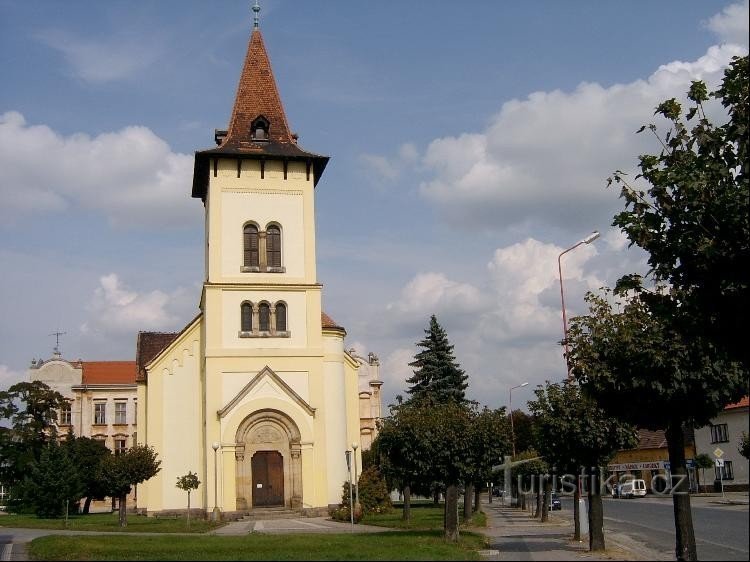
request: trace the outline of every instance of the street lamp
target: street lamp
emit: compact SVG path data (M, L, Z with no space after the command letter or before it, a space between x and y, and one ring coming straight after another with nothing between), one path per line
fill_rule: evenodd
M512 452L514 458L516 454L515 448L514 427L513 419L512 402L512 390L518 388L524 387L528 385L528 382L524 382L524 383L510 388L509 393L509 401L510 417L511 425L512 447Z
M218 490L217 467L217 452L220 447L220 442L213 442L212 447L214 454L214 500L215 498L213 513L212 517L214 521L219 521L220 512L218 506Z
M359 506L358 491L358 480L357 455L358 443L352 443L354 462L354 481L355 503L355 507Z
M560 253L558 257L558 266L561 298L564 339L563 338L568 379L571 380L571 375L569 359L569 353L567 339L567 320L564 297L563 282L561 267L561 259L563 255L583 244L590 244L600 236L599 232L595 230L592 233L582 240Z

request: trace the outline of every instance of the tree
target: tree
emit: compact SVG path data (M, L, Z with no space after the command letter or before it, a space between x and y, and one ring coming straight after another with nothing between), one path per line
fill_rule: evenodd
M518 500L518 506L522 509L526 509L526 501L528 492L535 492L538 498L540 491L539 484L540 480L540 476L546 474L549 470L547 463L545 461L535 449L531 448L519 453L513 458L513 462L524 461L512 468L515 473L515 481L512 479L510 483L506 483L506 486L510 485L511 492L515 487Z
M515 444L516 451L522 451L533 448L534 444L533 435L533 416L521 410L516 409L512 411L513 425L513 433Z
M381 455L381 467L400 483L404 492L404 518L409 519L410 488L416 481L420 484L442 482L445 488L444 535L446 540L458 541L458 487L467 474L467 459L469 455L469 443L466 437L470 432L472 415L468 407L451 401L442 404L406 403L391 408L391 416L381 421L378 439L378 449Z
M86 498L82 509L82 513L89 513L90 506L92 499L104 498L108 493L101 479L99 468L103 458L109 454L109 449L100 441L86 437L75 437L70 430L62 446L66 451L71 461L75 466L83 487L81 496Z
M738 448L738 452L747 459L750 459L750 440L747 433L743 432Z
M358 492L363 514L378 513L384 513L390 510L392 506L389 491L385 480L378 469L373 466L369 466L361 472L358 482Z
M190 494L192 490L197 490L200 484L197 474L190 472L177 478L176 487L187 492L187 526L189 529L190 523Z
M601 475L601 470L618 450L630 448L637 444L637 432L635 428L609 415L589 397L582 393L578 385L566 381L562 384L548 382L535 388L536 399L527 403L535 418L535 439L538 450L550 465L569 474L578 474L580 467L587 467L591 479ZM591 551L604 550L603 515L601 487L592 480L588 485L589 499L588 511L589 527L589 545Z
M0 417L9 420L10 428L1 428L0 435L0 481L10 486L22 481L29 474L30 466L34 463L38 463L47 444L56 440L57 434L57 411L68 403L61 394L40 381L15 383L6 391L0 391Z
M750 119L748 108L750 95L748 61L748 56L734 58L725 72L721 88L709 94L703 81L693 81L687 96L692 105L684 115L680 104L674 98L661 103L654 112L668 120L670 129L660 138L656 125L645 125L639 132L647 129L657 136L663 148L659 155L640 155L638 176L650 185L646 193L630 185L621 172L616 172L610 180L620 185L626 208L616 216L613 224L621 228L631 242L647 251L653 280L669 285L670 313L684 335L709 342L712 352L743 364L746 374L750 369L750 350L746 343L745 324L750 311L750 282L746 268L737 265L750 262L750 169L748 123ZM707 119L704 105L712 98L720 100L729 118L723 125L714 125ZM637 284L640 280L630 277Z
M24 504L32 507L39 518L56 518L67 512L68 505L80 499L83 493L83 486L76 467L68 455L67 449L54 442L45 446L40 455L39 461L33 462L29 468L29 472L21 487Z
M642 294L637 293L623 303L613 304L609 302L610 292L606 290L603 296L587 294L590 315L574 318L571 322L568 338L572 372L584 391L595 399L608 414L642 428L666 430L672 478L678 559L695 560L696 552L686 475L684 428L704 426L729 403L738 400L745 391L742 384L745 377L738 363L726 363L711 355L704 340L687 337L676 328L667 309L659 308L657 299L644 299Z
M685 475L684 426L702 426L726 406L744 395L750 381L750 357L743 326L750 310L750 281L745 268L736 267L750 258L750 185L747 132L749 91L748 57L735 57L725 71L721 88L709 94L705 82L693 81L687 96L691 106L685 114L675 98L661 103L654 112L668 120L670 129L660 138L656 125L644 125L639 132L649 129L661 142L663 149L658 155L641 155L638 178L649 184L647 192L632 186L619 171L608 182L620 185L626 209L614 217L613 225L619 226L632 243L647 251L654 289L646 289L640 275L626 275L617 282L614 295L629 295L622 312L615 313L605 298L589 296L590 315L577 322L567 338L575 343L570 357L574 373L585 389L609 412L639 426L666 430L672 475L677 479L673 494L677 560L695 560L697 555ZM707 120L704 104L713 98L721 102L729 119L718 127ZM687 123L697 118L691 129Z
M157 454L151 446L136 445L124 453L107 455L102 460L99 470L99 475L103 482L108 495L119 498L119 520L121 528L127 526L126 509L126 499L133 486L141 483L149 479L159 472L161 461L157 459Z
M704 486L706 485L705 480L705 469L709 469L714 467L714 462L708 454L702 453L695 456L694 460L696 468L701 468L701 478ZM700 482L698 488L700 491Z
M468 455L466 463L464 506L464 519L469 520L473 512L479 510L478 494L483 482L491 479L492 473L492 466L497 464L502 455L509 454L511 448L508 416L504 407L493 411L486 407L478 412L472 412L472 417L467 437L468 443ZM471 500L474 494L474 509L471 508Z
M415 368L414 374L406 381L411 385L406 392L411 396L410 401L436 403L444 403L450 401L461 403L466 402L465 393L468 378L457 362L453 353L453 346L449 342L447 335L436 319L435 315L431 315L429 328L424 330L426 337L416 344L421 349L409 365Z

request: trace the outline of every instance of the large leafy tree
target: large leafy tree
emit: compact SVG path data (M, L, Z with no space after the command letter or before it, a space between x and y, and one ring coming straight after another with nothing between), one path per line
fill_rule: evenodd
M99 467L104 457L110 453L109 449L100 441L86 437L75 437L70 431L63 445L69 458L76 468L81 480L82 488L82 497L86 498L82 509L82 513L89 513L90 505L92 500L102 498L108 494L100 475Z
M126 498L131 491L133 486L148 480L159 472L161 461L157 459L157 454L151 446L137 445L123 453L106 455L102 460L99 467L99 477L103 483L108 495L119 498L119 522L121 527L127 526Z
M410 386L407 390L411 401L432 403L434 404L452 401L458 403L466 402L465 393L468 377L458 364L453 352L454 347L450 344L446 332L438 322L435 315L431 315L429 327L425 330L425 337L416 345L421 349L416 355L410 366L414 367L413 376L406 380Z
M61 394L40 381L15 383L7 391L0 391L0 417L9 421L10 427L0 428L0 479L8 486L22 481L29 474L30 466L40 461L42 453L48 443L55 441L57 436L57 411L68 403Z
M513 434L516 450L521 451L533 448L534 444L533 429L533 416L519 409L514 409L511 414L513 421Z
M535 438L537 449L550 465L568 474L577 474L581 466L589 469L589 478L596 478L602 472L597 468L604 467L619 449L631 448L637 444L636 428L609 415L589 397L582 393L577 385L569 382L561 383L548 383L535 389L536 399L528 402L535 419ZM605 546L603 527L603 513L601 493L601 486L592 481L588 487L589 497L589 550L603 550Z
M714 354L726 353L730 359L741 362L747 372L750 368L750 348L747 344L745 324L750 312L750 284L747 267L740 266L750 261L750 161L748 152L750 115L747 110L750 93L747 56L733 59L718 90L709 94L705 82L694 81L687 95L691 105L686 113L674 98L657 106L656 113L668 119L669 129L662 137L654 123L640 128L654 132L664 147L658 155L641 155L639 163L639 176L650 186L644 191L629 183L622 173L615 173L610 180L619 184L626 209L615 217L614 224L622 229L632 244L643 248L647 253L653 279L670 287L669 298L659 306L670 306L670 313L682 332L708 341ZM712 99L719 100L730 118L722 125L716 125L707 120L705 104Z
M620 227L632 243L647 251L654 289L647 289L639 275L627 275L616 282L615 295L628 296L620 310L607 297L589 295L590 314L573 322L569 335L573 373L585 389L609 412L641 427L666 429L671 468L676 483L673 496L676 532L676 557L680 560L696 560L697 554L685 474L684 427L704 425L727 405L748 392L750 357L744 331L750 296L747 268L739 266L750 258L750 187L748 153L748 57L735 57L726 71L721 87L710 94L704 82L694 81L687 95L691 105L686 113L675 99L666 100L655 111L668 120L669 130L662 135L654 124L643 126L655 134L664 148L658 155L641 155L638 178L650 185L645 191L629 183L619 171L610 180L620 185L626 208L612 223ZM707 119L705 106L713 97L725 108L729 120L716 126Z
M76 466L70 458L67 449L55 442L51 442L44 447L40 454L40 459L29 466L29 471L21 486L21 494L24 505L33 509L39 518L53 518L60 517L71 505L82 497L84 490L80 475Z

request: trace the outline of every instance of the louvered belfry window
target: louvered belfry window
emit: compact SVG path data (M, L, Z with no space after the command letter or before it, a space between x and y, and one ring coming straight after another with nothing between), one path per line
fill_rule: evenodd
M257 226L251 224L244 226L244 265L248 267L258 267L260 263L259 256L259 232Z
M280 228L275 225L270 225L267 229L266 240L267 252L267 263L269 267L281 267L281 237Z
M252 332L252 313L253 315L252 303L246 302L241 305L241 331L246 332Z
M259 307L259 330L264 332L270 331L270 306L266 303L262 303Z
M283 303L277 303L275 308L276 312L276 332L285 332L287 329L287 314L286 305Z

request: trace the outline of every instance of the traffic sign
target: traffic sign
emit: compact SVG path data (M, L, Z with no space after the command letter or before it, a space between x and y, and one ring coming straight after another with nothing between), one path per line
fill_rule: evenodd
M716 459L715 460L715 467L718 468L723 468L725 463L724 459L718 458Z
M713 451L713 453L716 458L720 458L723 456L724 452L723 450L718 447Z

